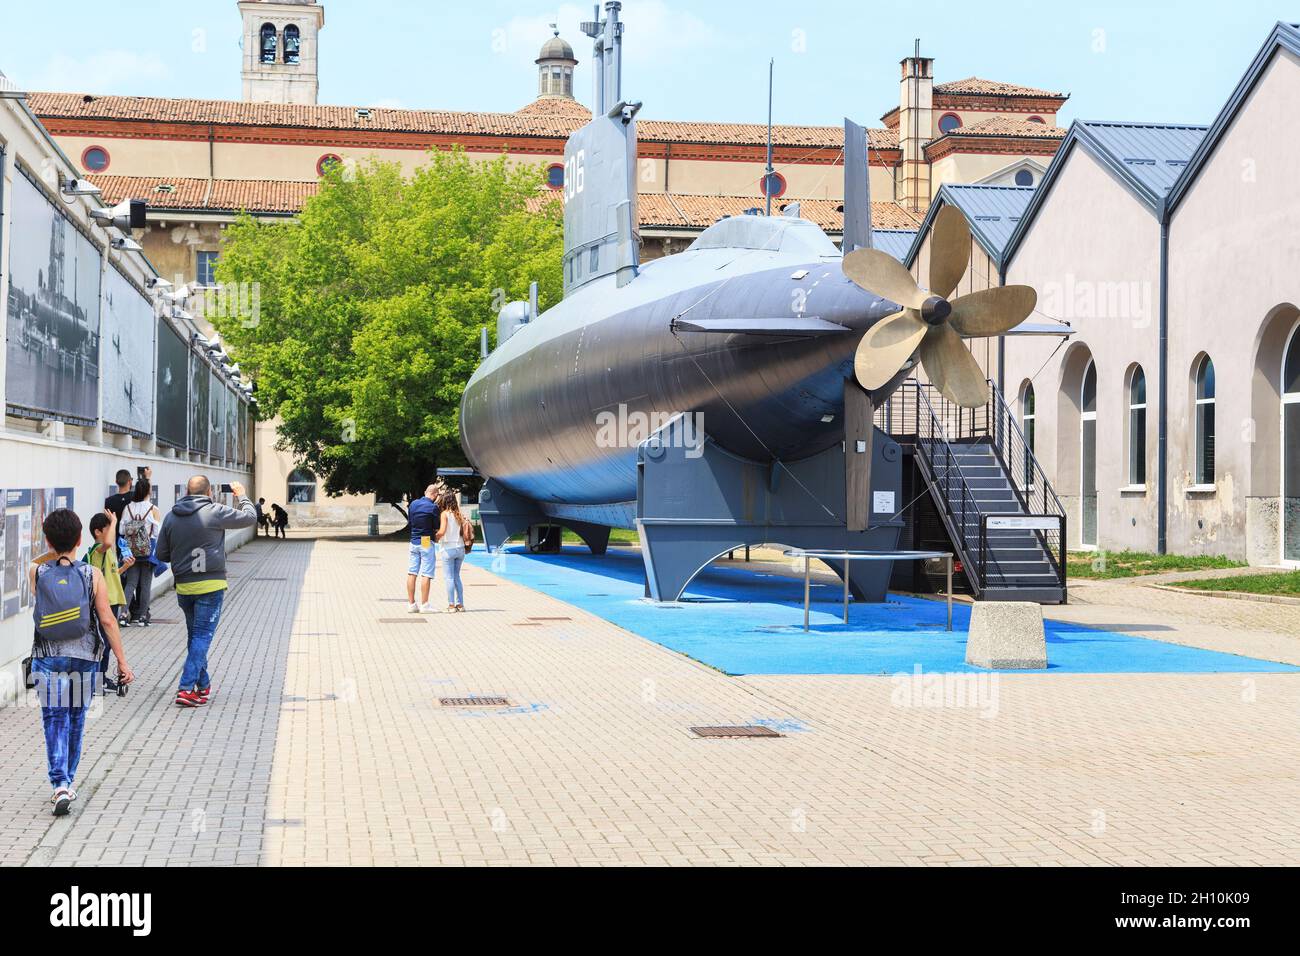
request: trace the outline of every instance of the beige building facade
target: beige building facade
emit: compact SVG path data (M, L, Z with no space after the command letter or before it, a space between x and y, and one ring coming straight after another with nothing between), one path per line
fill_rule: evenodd
M1211 126L1075 123L1011 242L1006 280L1035 286L1041 310L1073 326L1069 342L1008 338L1006 388L1034 424L1036 452L1067 507L1071 547L1221 555L1261 565L1300 564L1300 166L1300 134L1276 119L1300 112L1300 29L1279 23Z
M330 163L395 162L409 172L421 166L430 149L463 148L473 157L544 167L539 196L562 186L564 143L591 115L573 91L574 50L558 35L545 40L537 58L536 97L515 113L478 113L318 105L319 35L324 25L323 4L309 0L241 0L243 100L239 102L32 92L32 107L66 153L112 198L141 197L152 207L150 227L136 237L160 272L189 288L211 285L224 227L243 211L265 219L291 218L315 191L322 170ZM779 125L772 129L774 176L765 177L767 127L759 124L685 122L639 119L638 208L643 259L678 252L717 218L764 206L764 189L771 189L774 213L796 207L833 235L842 231L844 131L838 127ZM976 78L936 84L933 59L915 56L903 59L899 101L868 134L868 165L874 228L896 235L916 228L943 183L965 183L997 175L1026 176L1017 163L1047 164L1065 134L1054 124L1066 94ZM287 475L295 470L274 447L273 422L259 424L259 485L269 502L288 497ZM290 508L304 522L334 518L356 524L374 503L346 498L330 507L316 499ZM521 99L533 92L521 81Z

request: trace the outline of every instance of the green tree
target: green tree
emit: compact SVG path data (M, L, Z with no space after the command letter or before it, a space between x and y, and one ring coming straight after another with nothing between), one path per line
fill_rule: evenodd
M458 412L463 386L478 363L480 326L495 335L495 312L508 300L527 298L529 281L537 281L543 309L562 297L562 221L559 206L544 192L542 168L511 165L505 157L477 162L458 149L431 152L429 163L407 177L396 164L377 162L326 171L320 189L293 223L260 223L245 214L227 230L217 271L220 283L258 283L261 305L255 321L235 316L214 320L230 351L256 380L259 415L279 417L279 446L315 472L329 494L374 492L393 503L421 494L438 466L466 464L459 442Z

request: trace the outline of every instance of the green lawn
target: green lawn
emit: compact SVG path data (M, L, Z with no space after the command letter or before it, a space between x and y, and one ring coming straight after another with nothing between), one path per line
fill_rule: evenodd
M639 545L639 538L636 530L615 528L610 530L610 537L609 541L611 545ZM561 537L564 544L581 544L581 538L566 529Z
M1115 552L1098 551L1094 552L1070 552L1067 559L1068 576L1072 578L1105 579L1129 577L1168 572L1242 567L1244 562L1233 561L1222 556L1157 555L1149 553L1125 551Z
M1292 596L1300 597L1300 571L1281 572L1177 582L1177 587L1217 591L1227 591L1258 594Z

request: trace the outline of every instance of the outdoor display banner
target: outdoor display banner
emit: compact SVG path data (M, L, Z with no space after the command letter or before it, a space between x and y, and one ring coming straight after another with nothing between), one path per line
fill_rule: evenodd
M240 463L245 465L251 461L252 453L251 442L253 438L253 432L250 419L250 404L241 398L239 408L240 448L241 452Z
M236 462L240 460L241 449L239 443L238 413L239 403L237 394L232 390L227 388L226 413L227 458Z
M209 406L209 393L210 371L208 366L196 353L190 356L190 386L189 390L190 412L189 445L191 450L204 454L208 451L210 435Z
M13 175L8 228L11 234L30 238L10 244L5 390L5 400L14 410L87 423L97 421L101 256L97 247L80 233L69 218L25 175Z
M225 398L226 390L215 370L208 369L209 381L209 426L210 432L209 455L213 457L223 457L225 453Z
M115 267L106 270L102 332L103 339L102 360L104 384L103 389L102 416L105 423L118 426L142 435L149 435L153 431L155 335L156 320L152 303L138 292Z
M179 448L186 448L190 412L189 405L190 384L189 377L190 349L181 335L166 321L160 318L157 322L156 438L160 441Z
M65 488L9 489L3 493L4 506L4 519L0 527L0 555L3 561L3 571L0 577L3 586L2 613L5 619L12 618L33 605L28 569L32 561L46 552L42 527L46 516L55 509L74 507L74 489Z

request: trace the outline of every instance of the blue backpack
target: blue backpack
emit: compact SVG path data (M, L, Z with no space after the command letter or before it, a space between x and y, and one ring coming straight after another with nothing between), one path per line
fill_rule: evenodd
M97 660L102 649L100 633L94 618L93 578L90 567L82 563L61 562L38 565L34 597L35 647L40 657L65 656Z

